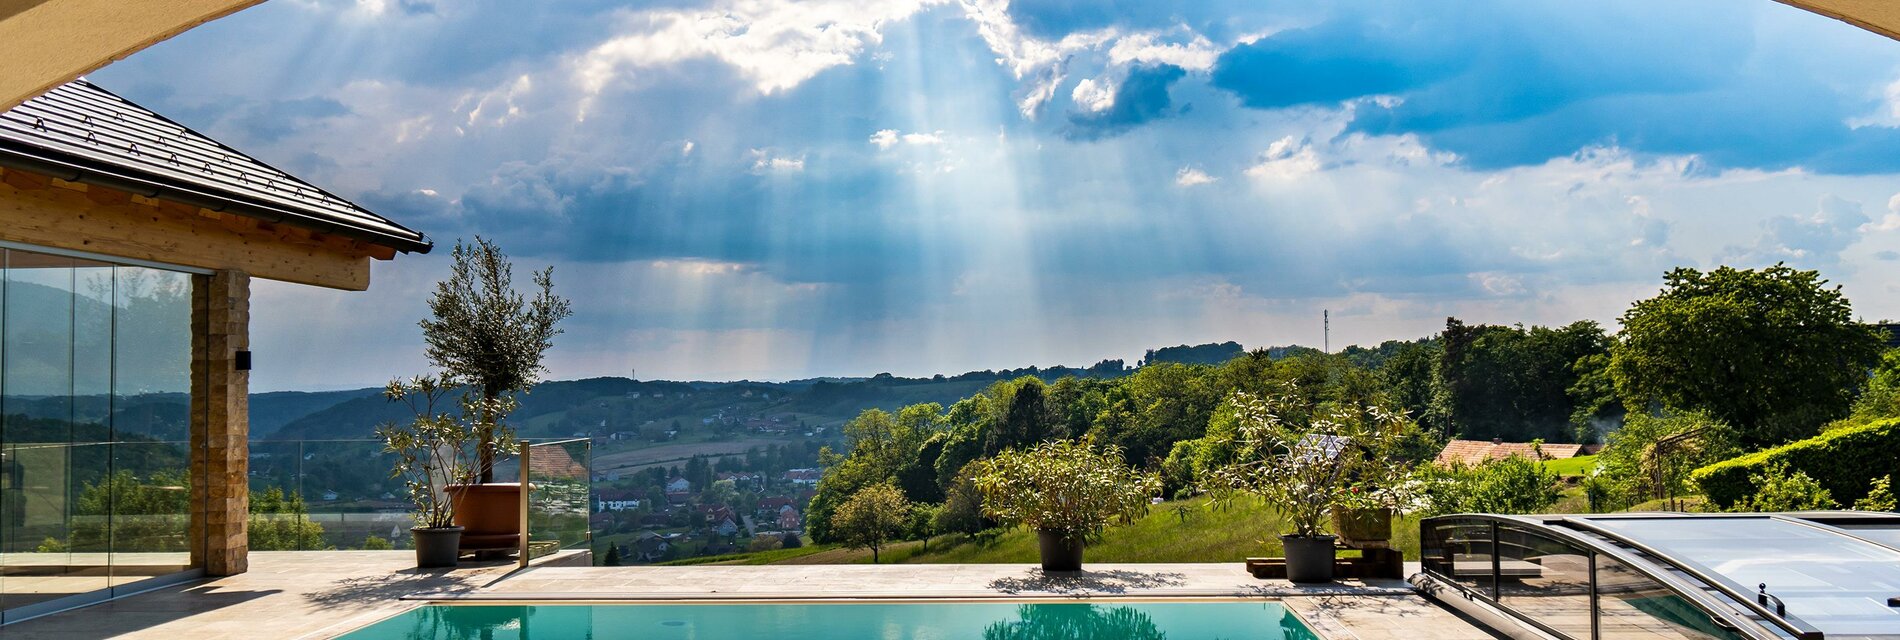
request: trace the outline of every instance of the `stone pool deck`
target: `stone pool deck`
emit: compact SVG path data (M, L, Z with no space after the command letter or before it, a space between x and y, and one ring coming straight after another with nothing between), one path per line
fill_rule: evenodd
M125 637L206 640L267 637L279 639L332 637L431 600L502 601L581 599L593 601L844 599L1140 598L1225 597L1280 599L1329 639L1479 640L1493 636L1415 594L1401 581L1349 581L1321 587L1296 586L1284 581L1253 579L1239 563L1181 564L1095 564L1076 576L1046 576L1032 565L807 565L668 567L612 567L539 566L517 571L512 563L466 566L450 571L414 570L412 552L331 551L327 552L253 552L247 574L170 587L94 606L0 627L6 640Z

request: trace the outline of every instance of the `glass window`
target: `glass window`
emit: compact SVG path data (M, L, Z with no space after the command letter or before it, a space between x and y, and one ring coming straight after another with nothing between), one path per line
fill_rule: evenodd
M1743 640L1744 636L1718 627L1706 613L1652 579L1615 560L1600 555L1596 557L1597 603L1601 638L1608 640L1631 639Z
M0 249L0 577L0 610L11 610L185 569L190 563L187 533L191 499L188 469L190 330L190 275L20 250Z
M1499 603L1572 638L1589 638L1591 634L1590 575L1590 555L1581 549L1518 527L1499 525L1496 546L1499 558L1498 587Z
M114 443L112 447L113 554L112 579L114 586L186 569L190 564L189 522L192 499L189 479L190 275L142 267L120 266L114 274Z
M1424 567L1463 586L1488 596L1495 596L1492 574L1492 527L1488 521L1463 518L1435 518L1427 522L1421 537L1421 557Z

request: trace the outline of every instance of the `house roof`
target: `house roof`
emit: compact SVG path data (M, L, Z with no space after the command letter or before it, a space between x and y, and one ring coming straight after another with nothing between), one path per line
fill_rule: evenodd
M0 166L40 173L71 181L97 184L142 195L345 237L412 253L426 253L434 246L425 236L260 161L82 79L74 80L0 114Z
M1442 464L1456 464L1476 465L1487 461L1517 456L1529 459L1533 457L1533 447L1531 443L1470 440L1451 440L1441 451L1436 460ZM1543 443L1537 449L1545 460L1566 459L1582 455L1594 454L1601 449L1601 445L1588 445L1553 443Z

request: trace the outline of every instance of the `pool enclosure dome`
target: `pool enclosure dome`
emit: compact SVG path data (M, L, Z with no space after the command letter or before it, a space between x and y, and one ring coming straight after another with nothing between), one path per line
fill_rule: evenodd
M1429 518L1421 522L1421 571L1412 581L1423 593L1513 638L1815 639L1832 638L1900 638L1900 513L1832 511L1773 514L1708 514L1648 513L1581 515L1527 515L1460 514Z

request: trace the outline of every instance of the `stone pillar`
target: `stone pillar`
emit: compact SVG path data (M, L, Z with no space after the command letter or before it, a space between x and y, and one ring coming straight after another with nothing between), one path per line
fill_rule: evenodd
M249 274L237 271L218 271L211 275L193 276L190 446L193 472L191 494L194 499L189 535L193 543L191 563L212 577L240 574L247 570L248 472L248 371L237 371L236 352L248 350Z

